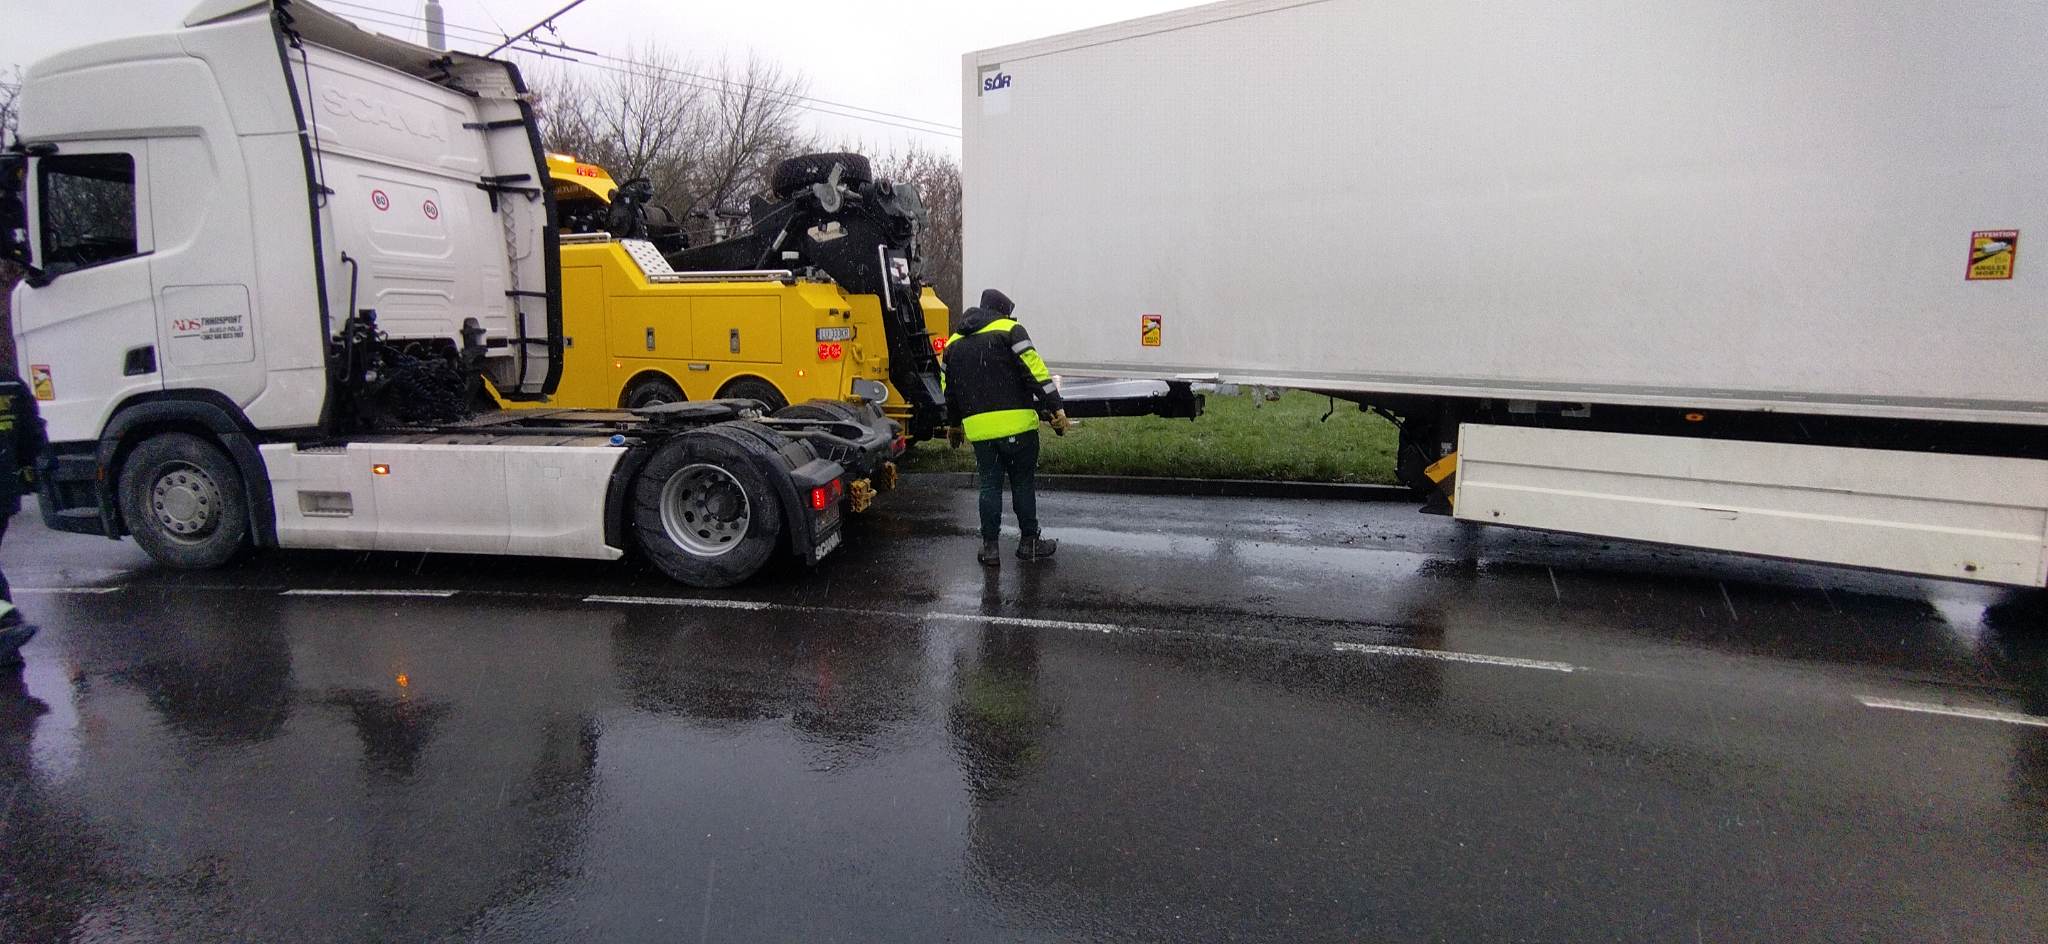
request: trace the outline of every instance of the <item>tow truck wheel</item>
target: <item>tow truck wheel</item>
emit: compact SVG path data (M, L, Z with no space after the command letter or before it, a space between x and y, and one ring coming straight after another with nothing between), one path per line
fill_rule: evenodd
M694 587L716 588L734 585L751 577L767 563L779 545L784 529L780 501L770 482L755 468L743 444L717 436L684 435L667 444L651 459L634 482L632 523L641 547L651 561L670 578Z
M141 547L161 564L182 569L208 569L226 564L245 546L248 536L248 506L240 471L227 454L206 440L187 433L165 433L145 440L131 452L122 467L119 484L121 510L128 530Z
M661 377L650 377L635 381L621 395L621 406L628 409L635 409L669 403L685 402L687 398L673 382Z
M732 399L737 398L752 399L763 403L768 413L773 414L788 407L788 401L773 384L756 378L742 377L731 382L719 393L720 399Z

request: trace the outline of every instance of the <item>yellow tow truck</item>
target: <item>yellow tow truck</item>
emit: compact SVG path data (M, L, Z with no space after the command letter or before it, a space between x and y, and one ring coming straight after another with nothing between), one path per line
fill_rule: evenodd
M773 174L771 196L756 196L740 233L702 247L690 247L672 216L654 204L645 180L615 181L605 169L567 155L549 154L548 169L558 211L565 366L558 389L546 406L557 408L635 408L670 402L736 398L758 399L774 412L813 400L880 399L885 413L914 438L931 438L942 423L943 401L937 378L937 359L949 331L949 312L912 271L924 212L914 187L875 180L865 159L853 154L810 155L784 162Z

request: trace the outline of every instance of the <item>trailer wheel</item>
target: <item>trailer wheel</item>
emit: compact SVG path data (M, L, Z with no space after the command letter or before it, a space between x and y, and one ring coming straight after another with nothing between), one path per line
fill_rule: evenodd
M767 413L773 414L788 407L788 401L773 384L757 378L743 377L728 383L718 396L722 399L742 398L756 400L764 404Z
M634 482L632 522L642 549L660 570L674 580L694 587L717 588L734 585L751 577L773 556L784 530L780 501L771 483L754 467L745 445L716 435L684 435L667 444L651 459Z
M664 377L653 376L637 380L625 389L621 396L621 406L628 409L636 409L668 403L686 402L687 398L677 385Z
M869 159L859 154L839 152L826 152L799 156L783 161L774 168L771 175L771 188L778 198L789 199L792 195L813 185L827 181L834 166L842 166L841 183L851 188L874 179Z
M204 438L186 433L165 433L145 440L130 453L119 474L120 504L126 525L137 543L158 562L179 569L207 569L224 565L243 549L248 539L249 508L240 471L228 455Z

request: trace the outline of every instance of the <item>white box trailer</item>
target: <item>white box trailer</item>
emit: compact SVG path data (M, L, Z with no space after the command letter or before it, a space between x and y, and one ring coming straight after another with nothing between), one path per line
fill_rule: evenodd
M1585 500L1518 509L1516 524L2005 582L2042 583L2048 429L2048 296L2022 234L2048 231L2048 75L2000 65L2033 60L2048 6L2018 3L1980 9L1806 0L1766 7L1729 0L1679 0L1647 7L1578 0L1527 6L1390 0L1234 0L968 54L963 61L966 286L1004 288L1059 371L1121 378L1206 379L1327 391L1388 412L1403 425L1402 479L1421 488L1468 423L1584 432L1574 447L1669 459L1576 478ZM1863 554L1859 529L1803 528L1797 541L1728 534L1778 526L1767 514L1693 527L1643 526L1636 504L1650 496L1727 511L1705 483L1754 475L1754 456L1600 439L1610 435L1778 443L1820 451L1782 455L1832 489L1889 494L1916 452L1988 457L1968 471L2006 481L1995 527L1964 513L1939 554ZM1488 463L1557 463L1543 437L1491 437ZM1884 521L1910 542L1943 525L1855 505L1828 513ZM2000 567L1974 537L1987 528L2032 550ZM1449 482L1460 516L1495 519L1495 508ZM1796 515L1809 501L1791 493L1771 499Z
M12 295L16 352L52 441L36 479L45 522L60 530L133 538L172 567L217 567L248 546L438 551L613 559L638 549L674 579L708 587L741 581L780 553L815 562L839 544L840 510L903 446L874 402L817 401L771 418L758 401L708 401L638 411L480 410L487 385L509 401L544 401L557 387L564 352L557 229L531 97L510 62L424 48L363 30L298 0L203 0L177 30L83 46L33 64L22 86L18 141L0 157L0 253L30 272Z

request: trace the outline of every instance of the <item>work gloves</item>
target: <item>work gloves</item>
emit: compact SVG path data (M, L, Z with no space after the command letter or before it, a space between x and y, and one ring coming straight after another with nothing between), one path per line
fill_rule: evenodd
M1063 409L1055 412L1050 419L1050 424L1057 435L1064 435L1071 428L1072 424Z
M965 437L962 428L957 426L950 426L945 429L947 442L951 448L959 448L965 444Z

